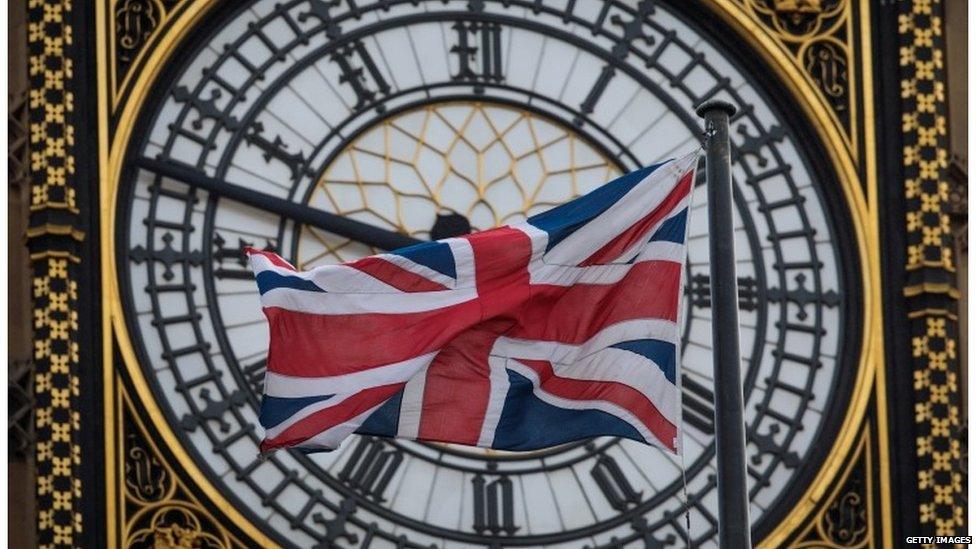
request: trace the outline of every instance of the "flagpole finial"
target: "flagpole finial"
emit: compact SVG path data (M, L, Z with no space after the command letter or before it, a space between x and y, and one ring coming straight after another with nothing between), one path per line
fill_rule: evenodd
M702 102L695 110L697 115L704 118L708 112L715 110L724 111L730 118L737 112L737 108L732 104L726 101L715 99Z

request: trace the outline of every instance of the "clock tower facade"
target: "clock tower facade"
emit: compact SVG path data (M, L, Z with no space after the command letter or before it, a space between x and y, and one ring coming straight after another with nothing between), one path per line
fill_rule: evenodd
M690 229L682 344L684 461L612 436L520 455L358 436L330 454L280 453L258 460L256 411L263 381L267 332L241 252L246 245L271 249L304 267L352 260L383 250L292 213L298 208L323 211L423 240L511 223L579 195L617 175L694 149L702 138L694 106L717 97L737 105L732 134L750 507L755 543L767 547L889 547L907 535L965 535L965 366L960 331L958 272L965 269L966 246L954 240L965 198L965 163L951 155L945 5L921 0L881 5L864 0L673 2L658 1L256 0L247 2L119 0L86 3L36 0L26 9L26 86L11 112L11 133L22 132L20 184L29 266L29 299L30 347L9 364L25 418L11 427L23 457L11 463L32 478L36 517L28 517L39 545L117 546L190 543L209 546L382 547L547 546L573 547L714 546L717 529L711 382L710 306L704 193L696 193Z

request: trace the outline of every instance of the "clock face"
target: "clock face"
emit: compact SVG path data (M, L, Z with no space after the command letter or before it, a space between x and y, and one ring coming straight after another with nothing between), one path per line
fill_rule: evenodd
M692 108L709 97L724 98L740 109L731 126L749 489L754 530L768 532L807 487L839 425L849 398L848 378L859 343L855 253L844 242L845 209L813 162L819 153L802 142L788 119L769 102L764 80L749 78L713 38L659 2L562 2L279 0L242 3L194 32L199 38L157 87L130 149L116 224L121 297L133 346L154 397L191 457L228 500L281 545L407 547L482 545L613 546L647 543L712 545L717 532L706 193L696 191L691 217L682 340L683 459L635 442L606 437L528 453L509 453L456 446L354 436L332 453L281 452L259 460L257 414L269 335L255 285L241 254L244 245L273 249L303 268L365 257L381 249L332 232L327 222L297 222L283 203L330 213L422 240L512 223L593 189L617 175L698 148L701 125ZM139 163L143 157L179 164L251 192L246 200L206 191Z

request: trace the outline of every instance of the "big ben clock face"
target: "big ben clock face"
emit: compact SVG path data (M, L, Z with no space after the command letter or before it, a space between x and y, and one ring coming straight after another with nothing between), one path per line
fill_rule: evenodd
M690 228L682 353L685 456L679 459L635 442L608 437L527 454L353 436L331 454L278 453L261 460L257 416L268 338L257 291L240 252L245 245L274 249L303 268L359 258L382 250L330 231L327 223L298 223L283 202L330 213L421 240L510 223L579 195L625 172L698 148L702 131L692 108L707 98L725 98L740 109L732 124L738 266L751 516L758 536L774 527L813 479L848 407L850 373L860 348L856 252L848 242L846 209L829 176L814 168L820 150L799 138L805 131L770 101L769 76L746 73L718 40L664 2L275 0L244 3L225 10L193 31L196 37L156 84L128 152L115 227L123 309L139 372L188 454L229 503L281 545L360 547L536 546L713 545L717 529L706 203L704 193L696 191ZM174 163L250 191L247 203L141 166L144 157Z

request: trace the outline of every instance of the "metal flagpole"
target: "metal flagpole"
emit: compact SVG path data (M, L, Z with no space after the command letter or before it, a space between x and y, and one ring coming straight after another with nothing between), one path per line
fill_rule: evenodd
M729 118L737 112L734 106L724 101L712 100L697 107L696 113L704 118L707 135L706 150L706 181L708 201L714 378L715 390L715 420L719 514L719 546L724 549L751 548L745 460L745 434L743 412L743 399L740 363L738 297L734 247L729 129Z

